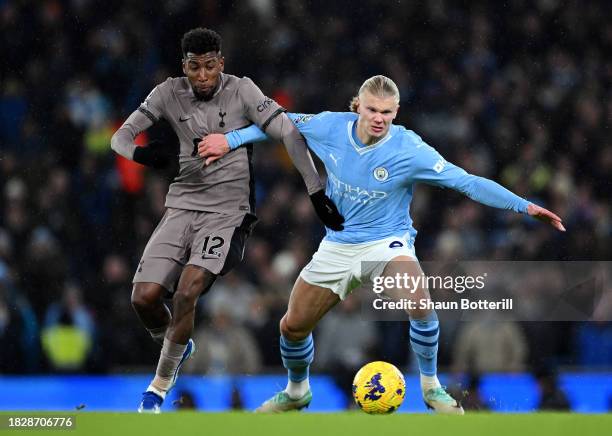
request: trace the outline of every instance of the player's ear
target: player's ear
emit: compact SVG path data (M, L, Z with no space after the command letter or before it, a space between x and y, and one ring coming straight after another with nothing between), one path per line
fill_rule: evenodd
M186 67L186 63L184 57L181 61L182 70L185 75L187 75Z
M223 72L224 70L224 58L222 55L219 59L219 61L220 71Z

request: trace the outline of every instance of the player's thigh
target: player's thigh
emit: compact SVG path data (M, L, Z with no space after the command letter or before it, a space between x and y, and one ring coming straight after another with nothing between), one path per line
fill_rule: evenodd
M384 295L395 301L408 300L416 302L415 308L407 312L414 318L421 318L427 315L430 310L420 308L424 301L430 300L430 296L424 274L417 259L409 256L397 256L392 259L386 264L382 274L384 284L384 278L389 277L393 278L398 286L385 287Z
M398 237L391 237L380 241L365 250L362 259L362 280L374 281L378 278L382 284L393 283L398 285L385 286L384 294L389 298L396 301L407 300L415 301L417 308L422 300L429 300L429 293L424 275L412 246L406 238ZM413 317L423 316L418 309L413 309L408 312ZM386 278L394 279L385 281Z
M257 220L253 214L244 214L230 215L205 212L200 212L194 223L193 230L194 234L188 264L200 267L216 275L224 275L240 263L243 259L247 240Z
M133 283L157 283L168 291L172 292L187 258L187 235L190 224L193 218L193 212L185 210L168 208L148 241L133 279Z
M331 290L331 292L337 295L342 300L346 298L352 291L361 284L359 273L355 271L355 260L359 255L359 250L349 244L344 244L332 243L328 241L322 241L318 249L313 255L312 259L302 270L300 274L301 279L311 285Z
M298 277L291 293L287 311L284 321L286 329L303 332L311 332L321 318L340 301L340 296L327 288L311 284Z

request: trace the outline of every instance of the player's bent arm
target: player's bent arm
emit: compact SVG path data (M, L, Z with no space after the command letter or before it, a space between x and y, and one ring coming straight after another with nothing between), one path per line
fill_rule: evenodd
M140 111L136 109L128 118L118 130L114 134L111 139L111 148L117 153L130 160L134 160L134 153L137 147L137 145L133 142L137 135L148 128L153 125L153 122L145 115Z
M306 144L305 140L293 123L285 113L281 113L270 121L266 129L266 134L273 139L280 140L284 145L293 162L294 166L298 169L306 185L308 193L311 194L323 190L323 185L316 170L315 166Z
M283 142L292 160L305 182L309 194L322 190L323 186L307 148L305 141L295 126L287 116L284 109L273 100L265 96L259 88L249 78L243 77L240 81L237 92L242 101L246 117L260 127L262 131L272 138Z
M266 130L267 134L271 137L282 141L286 148L295 166L302 176L306 184L309 195L316 213L324 224L328 227L336 231L343 230L344 217L339 212L336 206L333 202L326 194L306 145L305 139L285 113L281 113L270 122Z
M164 168L168 166L172 157L164 146L156 141L152 141L145 147L137 146L134 142L136 136L153 125L153 121L144 113L140 109L133 112L111 138L111 147L115 152L128 159L144 165L159 169Z

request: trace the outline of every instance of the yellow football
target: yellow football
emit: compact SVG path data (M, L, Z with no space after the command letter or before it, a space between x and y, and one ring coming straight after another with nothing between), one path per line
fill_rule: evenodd
M401 372L392 364L382 361L376 361L367 364L360 369L355 376L353 381L352 390L353 396L358 406L365 412L371 414L377 414L392 413L400 407L404 399L405 393L405 381Z

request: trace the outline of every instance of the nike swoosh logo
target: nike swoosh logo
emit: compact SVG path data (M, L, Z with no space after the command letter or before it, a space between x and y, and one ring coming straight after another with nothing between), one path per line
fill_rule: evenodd
M190 119L191 119L191 115L190 117L183 118L181 115L179 118L179 122L184 122Z

